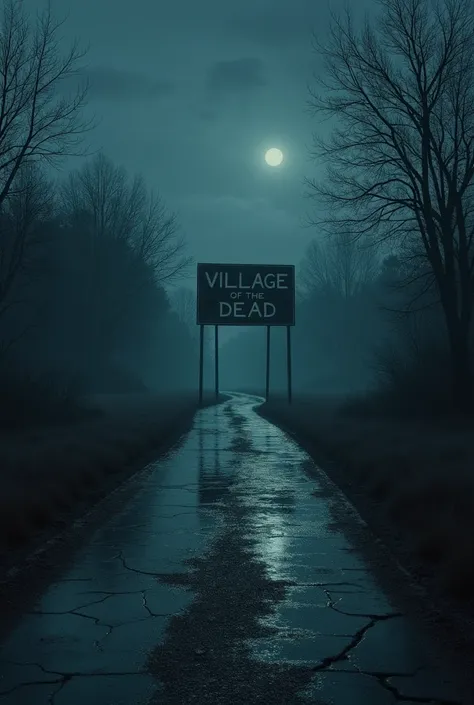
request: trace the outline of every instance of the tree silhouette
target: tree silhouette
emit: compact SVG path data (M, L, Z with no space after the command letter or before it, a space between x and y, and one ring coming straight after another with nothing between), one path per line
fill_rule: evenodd
M377 256L374 248L339 234L332 239L312 240L306 249L305 254L300 266L300 277L303 293L309 294L316 290L332 291L347 299L373 280L378 272L378 265Z
M20 0L6 0L0 19L0 208L8 194L20 168L26 161L39 160L54 163L58 158L78 153L85 132L92 127L92 122L82 119L82 112L87 94L87 85L68 95L63 89L77 72L83 54L75 43L65 55L61 52L59 31L63 23L54 19L49 6L37 19L36 25L30 21Z
M472 246L474 231L472 186L474 173L474 23L470 3L465 0L443 0L437 6L427 0L379 0L379 16L366 21L362 29L356 28L349 12L342 19L333 15L328 43L316 42L316 47L324 59L325 69L318 80L319 90L311 90L310 107L318 114L337 118L338 124L327 139L315 139L314 155L329 162L326 173L319 181L307 180L311 193L329 208L319 222L330 232L345 233L349 238L370 237L375 241L387 241L410 253L415 263L413 274L426 289L435 285L443 312L450 346L453 401L460 411L472 409L472 381L470 352L474 259ZM420 255L428 266L419 266Z
M125 169L116 165L100 152L80 169L71 173L61 189L61 199L65 218L87 229L90 237L91 261L94 261L94 253L101 238L109 237L126 242L140 258L153 270L156 281L162 284L184 274L190 263L190 258L185 255L185 242L179 230L176 215L168 212L161 199L147 190L141 175L130 178Z

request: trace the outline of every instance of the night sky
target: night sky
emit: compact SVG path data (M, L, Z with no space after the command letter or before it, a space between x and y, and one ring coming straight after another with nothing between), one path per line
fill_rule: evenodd
M86 70L91 86L89 107L101 122L89 138L93 148L102 148L115 162L144 175L149 186L160 191L169 207L177 211L195 261L249 262L298 264L307 243L316 233L301 226L311 204L304 198L303 176L314 176L318 167L309 161L308 150L316 123L306 112L307 84L318 65L311 46L311 29L323 33L329 18L328 4L311 0L242 0L235 2L216 0L176 0L167 3L150 0L57 0L52 4L56 14L69 17L62 31L66 39L76 36L89 48ZM284 165L273 169L264 163L264 151L277 146L285 153ZM42 7L40 0L28 0L27 7Z

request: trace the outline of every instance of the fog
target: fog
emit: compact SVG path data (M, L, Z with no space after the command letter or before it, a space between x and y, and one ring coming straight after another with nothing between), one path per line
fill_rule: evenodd
M318 650L301 661L304 680L316 672L344 697L346 685L332 680L337 663L350 662L363 678L378 673L381 622L395 625L384 676L369 683L389 698L434 702L431 667L411 670L412 690L397 690L397 649L406 664L407 616L380 603L368 581L349 578L351 554L363 550L377 580L391 563L387 584L409 581L425 607L442 595L470 601L474 592L473 457L474 169L474 17L471 0L365 0L361 2L301 0L175 0L4 0L0 16L0 567L22 603L18 657L4 660L18 665L2 694L30 691L31 664L43 668L41 687L51 703L70 685L82 700L101 669L84 666L82 647L94 658L84 607L105 610L94 626L108 632L94 641L117 677L96 684L118 703L133 674L162 673L158 698L196 702L196 687L209 676L204 701L226 702L233 675L241 693L232 702L263 702L266 674L276 700L285 671L262 662L254 684L246 677L258 663L249 642L262 635L265 595L294 609L300 598L285 588L311 581L309 621L360 618L361 626L340 649ZM94 549L128 591L118 594L123 620L109 619L114 593L84 605L81 581L94 579ZM261 560L244 525L254 512L259 540L269 543L286 535L285 571L260 579ZM41 584L63 585L66 562L81 611L40 609L35 575ZM195 603L153 611L169 588L193 588ZM60 668L38 655L22 661L31 632L49 660L58 649L71 657ZM291 520L281 527L272 522L288 501L275 488L281 482L297 499ZM350 585L358 607L338 610L331 584ZM157 617L160 635L153 654L136 642ZM222 631L232 658L222 660L211 640ZM313 652L311 638L301 650L296 637L279 654ZM256 631L243 608L249 595L255 601ZM359 532L361 519L379 539L376 548ZM214 610L217 619L207 635L197 628ZM137 508L143 495L151 512L135 521ZM341 568L341 580L326 583L323 573ZM8 623L15 615L8 589L4 594ZM220 602L206 604L216 577ZM213 493L219 495L217 524L211 518ZM184 671L180 642L190 636ZM376 667L362 665L373 650ZM210 531L199 532L202 515ZM233 668L237 651L243 670Z
M52 184L35 164L23 164L15 179L15 187L5 201L2 216L2 234L5 245L2 251L3 312L1 330L3 369L10 387L26 376L53 394L78 394L141 391L147 388L159 391L182 390L193 386L196 355L191 332L172 309L165 288L189 263L175 218L140 179L134 179L100 153L89 160L65 179Z
M266 15L247 6L235 17L208 2L203 10L215 23L200 23L195 66L178 61L174 39L162 43L163 58L155 75L152 52L157 46L146 29L156 10L145 2L140 16L118 3L122 34L129 20L135 26L127 69L119 61L117 41L107 31L107 16L89 7L99 25L95 25L80 3L70 2L71 22L62 23L59 6L35 17L41 2L6 2L2 35L15 37L14 51L3 55L4 73L16 88L4 87L1 175L0 344L3 395L12 416L25 405L41 408L46 399L126 392L197 393L199 362L199 328L196 324L196 262L296 264L296 324L291 330L293 391L297 394L358 396L372 394L394 409L470 407L472 263L471 242L460 238L470 227L469 187L472 180L470 148L458 157L465 166L465 186L448 198L450 155L445 156L443 189L433 175L422 196L399 175L387 181L371 170L381 155L373 145L364 150L338 125L364 125L347 104L313 94L310 77L322 84L345 55L312 50L310 26L328 26L328 14L297 3L290 23L282 5L274 8L273 21L266 30L258 19ZM219 353L220 388L263 391L265 380L265 327L221 329ZM271 391L281 395L287 386L286 330L271 328ZM204 385L213 390L213 328L205 329ZM417 121L412 131L393 139L395 153L403 139L414 154L409 172L418 174ZM171 11L163 14L163 25L177 38L182 17ZM282 148L283 163L274 169L264 162L265 149ZM197 16L190 5L182 30L187 37ZM389 161L382 168L403 174L406 156L394 165ZM205 40L217 25L223 30L209 46ZM78 45L73 42L75 27L83 32ZM49 48L45 58L38 48L42 41ZM388 101L384 125L393 116ZM283 54L287 71L278 75ZM292 27L283 42L282 27Z
M474 582L473 381L474 245L474 15L471 0L241 0L237 2L212 0L4 0L0 14L0 561L6 644L0 696L52 703L139 702L156 676L156 702L275 702L367 702L371 694L396 702L463 702L438 665L459 664L460 645L471 647ZM431 663L409 615L429 626L428 641L454 647Z
M296 280L300 285L296 299L296 324L290 331L291 373L292 390L295 395L346 398L372 397L383 403L383 411L424 413L450 407L449 343L443 328L443 316L433 288L427 288L424 279L407 281L407 271L400 257L361 242L339 243L322 239L312 241L296 271ZM264 396L266 375L266 327L242 327L225 341L219 348L220 380L222 387L228 389L254 390ZM286 395L288 384L287 332L285 327L270 327L270 397Z

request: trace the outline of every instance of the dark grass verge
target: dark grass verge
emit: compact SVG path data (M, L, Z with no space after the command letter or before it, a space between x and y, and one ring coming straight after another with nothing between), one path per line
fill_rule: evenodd
M50 538L63 530L137 470L170 448L191 426L194 415L198 407L195 396L185 395L158 398L147 395L120 395L101 402L100 412L93 418L63 427L53 426L0 437L0 578L7 576L9 571ZM203 407L216 403L212 396L204 400ZM219 401L226 400L225 395L221 395Z
M358 417L354 408L348 413L340 402L306 397L294 400L290 407L284 399L270 401L255 409L261 416L275 423L295 438L343 491L375 534L379 536L406 569L423 587L442 619L462 634L462 639L474 649L474 476L472 472L474 457L474 429L468 426L454 426L442 422L400 421Z
M66 383L56 379L45 377L36 378L31 376L24 370L20 371L17 367L0 366L0 433L21 433L28 429L43 429L53 425L61 427L93 419L101 415L99 410L93 407L80 398L77 387L72 381Z

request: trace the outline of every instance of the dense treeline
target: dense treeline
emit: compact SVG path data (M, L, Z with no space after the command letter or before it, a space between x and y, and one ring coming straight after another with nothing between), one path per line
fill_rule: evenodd
M85 161L84 139L95 123L85 118L87 86L77 85L83 54L76 45L65 51L59 35L62 22L55 19L49 6L35 19L29 16L20 0L5 1L0 19L0 277L0 362L1 422L21 425L29 414L32 418L64 417L75 410L77 395L116 391L165 390L189 387L195 376L196 347L188 328L172 310L164 286L183 273L189 263L175 214L169 212L162 200L149 190L140 177L132 177L101 153ZM75 170L53 182L51 167L65 156L78 158Z
M196 350L188 328L172 310L163 285L182 272L188 263L175 217L167 212L161 201L148 192L141 178L133 179L102 155L98 155L57 184L50 183L36 164L24 164L19 171L9 195L4 201L1 218L2 240L0 282L2 309L0 324L3 375L47 380L82 392L135 391L151 386L157 389L183 388L194 383Z

